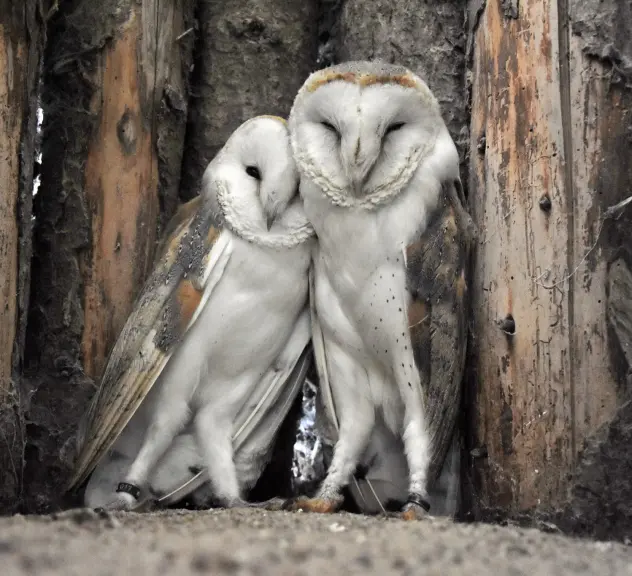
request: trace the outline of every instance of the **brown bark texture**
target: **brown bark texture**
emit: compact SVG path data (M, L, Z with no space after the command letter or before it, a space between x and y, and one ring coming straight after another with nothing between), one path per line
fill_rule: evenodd
M227 0L220 2L213 0L198 0L199 39L196 46L191 105L188 119L185 154L183 165L181 196L186 201L197 194L203 171L234 130L247 119L260 114L271 114L287 118L296 93L314 66L316 58L318 4L316 0Z
M624 440L632 423L628 401L632 382L632 247L630 232L632 205L624 203L632 192L632 40L628 31L632 18L632 3L613 0L523 0L514 3L490 0L468 2L468 54L471 80L470 201L479 233L473 284L473 351L467 402L476 405L472 415L473 437L470 465L477 493L474 509L479 518L500 507L507 514L562 512L562 518L601 535L619 536L632 511L631 452Z
M43 14L45 3L26 3L15 0L0 0L0 310L0 510L14 510L22 487L22 463L24 451L24 424L21 404L26 393L20 375L23 357L29 295L29 283L31 252L31 227L33 176L37 142L37 103L39 72L45 38Z
M194 34L186 31L193 26L193 0L104 0L97 3L87 0L65 0L50 20L43 78L43 105L44 109L42 187L36 199L35 251L27 351L32 388L27 409L26 488L28 510L46 508L55 498L72 462L76 426L98 381L110 351L148 274L161 229L178 206L178 193L188 100L188 78Z

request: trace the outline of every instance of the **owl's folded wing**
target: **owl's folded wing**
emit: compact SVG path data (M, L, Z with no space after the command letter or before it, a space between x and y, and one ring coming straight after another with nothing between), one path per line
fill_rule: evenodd
M79 437L79 453L68 489L76 488L83 483L106 452L110 449L157 379L182 338L196 319L222 275L232 251L230 236L214 227L210 211L196 198L182 207L168 226L168 236L162 244L152 272L146 283L111 352L99 387L80 426Z
M407 288L411 296L408 311L409 330L416 364L419 371L431 441L431 460L428 478L431 483L438 477L451 442L461 398L461 383L464 369L467 335L466 271L472 244L476 235L474 224L462 204L461 183L457 180L444 184L439 205L429 225L416 241L410 244L406 249Z
M242 461L247 467L250 459L263 458L270 448L279 429L291 408L294 401L301 390L312 361L310 342L310 331L309 314L306 309L299 317L284 348L276 360L265 373L239 412L233 426L233 447L238 470ZM161 497L157 502L162 506L170 505L186 497L208 480L207 472L203 470L196 474L192 474L189 480Z

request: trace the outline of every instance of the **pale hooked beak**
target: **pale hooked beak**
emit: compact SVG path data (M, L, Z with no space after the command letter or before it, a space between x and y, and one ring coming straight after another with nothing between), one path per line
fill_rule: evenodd
M352 187L357 196L361 194L365 183L372 170L380 152L380 147L374 145L370 139L366 139L365 147L361 148L360 137L354 140L347 141L343 147L343 154L344 164Z
M275 203L267 212L266 217L266 222L267 230L269 231L278 217L280 209L280 206Z

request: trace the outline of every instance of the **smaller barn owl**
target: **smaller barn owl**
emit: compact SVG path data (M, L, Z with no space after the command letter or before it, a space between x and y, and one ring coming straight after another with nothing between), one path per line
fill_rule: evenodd
M307 309L308 273L314 231L304 215L298 192L298 174L292 158L288 131L283 119L266 116L252 119L239 126L203 174L201 197L184 206L171 224L161 254L109 358L103 379L85 420L82 445L69 488L77 487L97 468L85 497L87 505L126 510L140 505L149 498L172 500L184 497L208 478L215 503L228 507L245 505L244 492L256 482L270 452L276 432L302 386L309 360L310 321Z
M466 340L465 267L474 229L464 209L457 150L443 121L437 101L424 82L404 67L374 62L348 62L311 74L297 95L289 119L293 150L301 177L300 190L307 216L318 236L311 282L313 344L321 387L321 400L336 439L332 463L316 497L294 500L287 507L331 513L343 503L342 489L353 479L350 488L362 510L376 508L367 498L384 508L389 500L402 501L404 518L421 518L430 508L428 486L438 475L451 441L459 403Z

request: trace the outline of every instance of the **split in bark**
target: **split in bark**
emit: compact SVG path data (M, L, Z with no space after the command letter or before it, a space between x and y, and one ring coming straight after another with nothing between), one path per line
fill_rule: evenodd
M21 498L25 436L22 404L26 401L27 391L21 377L29 297L33 174L37 143L37 106L40 65L45 39L45 28L40 8L44 9L46 3L21 2L13 0L0 0L0 111L0 239L0 356L0 511L15 511Z

